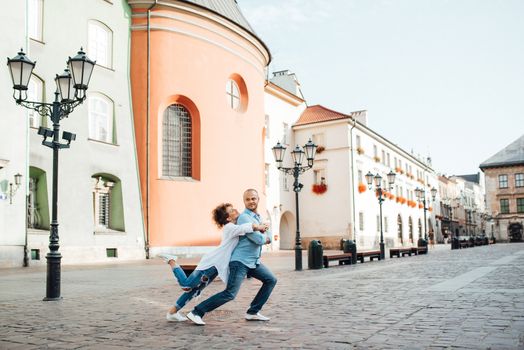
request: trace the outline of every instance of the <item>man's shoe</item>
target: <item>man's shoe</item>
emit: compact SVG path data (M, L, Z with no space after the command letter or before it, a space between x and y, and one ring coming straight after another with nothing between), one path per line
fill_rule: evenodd
M171 322L176 321L180 322L181 321L187 321L188 319L188 318L184 316L179 312L172 314L168 312L166 315L166 319Z
M270 319L270 318L265 316L260 313L256 313L258 314L246 314L245 318L249 321L269 321Z
M191 312L187 314L187 318L193 322L194 324L199 325L205 325L205 323L200 316L196 315Z
M176 262L176 260L179 258L175 255L165 254L158 254L157 257L161 258L167 263L172 260Z

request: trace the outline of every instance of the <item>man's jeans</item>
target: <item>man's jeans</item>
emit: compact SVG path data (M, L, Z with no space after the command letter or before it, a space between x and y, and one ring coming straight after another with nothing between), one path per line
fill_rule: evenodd
M233 261L229 263L230 273L226 289L223 291L214 295L196 306L192 312L201 317L206 313L211 311L232 300L235 298L245 277L248 275L261 281L263 284L253 300L247 312L249 314L255 314L259 312L267 301L271 293L277 282L276 278L268 268L261 264L257 265L253 270L238 261Z
M209 268L205 270L195 270L187 277L185 273L178 265L173 268L173 272L181 287L188 287L192 288L191 290L182 294L178 299L175 304L178 311L184 307L194 296L198 294L210 283L217 277L218 273L214 266ZM207 282L203 283L201 278L205 275L208 279Z

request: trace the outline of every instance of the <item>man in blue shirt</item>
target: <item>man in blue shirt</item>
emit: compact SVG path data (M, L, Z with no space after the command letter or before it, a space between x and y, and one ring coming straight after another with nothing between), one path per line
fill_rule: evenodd
M264 233L256 231L240 237L239 242L232 254L229 265L230 273L225 290L212 296L206 300L197 305L187 316L191 321L198 325L203 325L206 323L201 319L205 314L234 299L236 296L245 277L247 276L255 278L263 282L262 286L256 295L247 311L245 318L251 321L269 321L269 318L264 316L259 312L268 299L277 282L276 278L268 268L261 264L260 260L262 245L271 243L271 238L269 232ZM261 218L257 211L259 199L257 190L249 189L244 192L243 198L246 209L237 219L237 224L254 223L261 224Z

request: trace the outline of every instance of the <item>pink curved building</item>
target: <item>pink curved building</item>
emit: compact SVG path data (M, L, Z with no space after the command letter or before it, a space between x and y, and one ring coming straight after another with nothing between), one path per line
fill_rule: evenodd
M210 1L140 0L129 0L132 12L131 55L131 79L135 132L145 227L151 255L164 251L180 252L180 247L196 247L216 244L220 238L218 231L211 223L210 211L220 202L228 201L242 209L242 192L247 188L260 189L261 207L265 207L263 146L265 69L270 60L269 50L255 35L233 0Z

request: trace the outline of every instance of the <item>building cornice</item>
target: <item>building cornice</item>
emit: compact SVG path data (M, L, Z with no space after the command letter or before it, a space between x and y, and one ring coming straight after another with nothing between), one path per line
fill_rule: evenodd
M284 101L289 103L294 106L297 106L305 102L304 100L297 96L293 94L273 83L266 80L265 91L268 93Z

